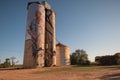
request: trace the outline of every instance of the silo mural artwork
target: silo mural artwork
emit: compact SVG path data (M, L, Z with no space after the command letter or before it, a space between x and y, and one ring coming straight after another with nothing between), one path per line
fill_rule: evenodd
M44 66L44 51L45 35L45 9L43 5L39 3L35 3L37 2L33 3L29 3L28 6L27 22L26 37L25 46L30 46L26 48L25 47L25 52L28 54L32 54L32 56L30 55L26 57L32 58L32 60L28 60L26 62L26 60L24 61L26 65L29 64L32 66L37 66L35 65L40 66ZM32 64L28 63L30 62L34 64ZM26 43L30 42L29 43L29 44Z
M60 57L62 53L63 54L69 56L69 50L68 50L64 52L63 53L61 49L60 50L56 49L56 38L55 21L55 16L56 16L54 11L50 9L52 8L51 7L47 2L43 1L44 2L29 2L27 8L28 12L27 17L26 34L25 41L24 58L23 65L24 68L43 67L46 66L44 67L56 66L59 62L61 66L62 65L70 65L65 62L65 64L63 64L62 61L65 60L66 62L67 58L63 57L65 56ZM60 58L63 59L63 60L58 59ZM65 50L63 47L62 49ZM68 58L69 60L69 57Z

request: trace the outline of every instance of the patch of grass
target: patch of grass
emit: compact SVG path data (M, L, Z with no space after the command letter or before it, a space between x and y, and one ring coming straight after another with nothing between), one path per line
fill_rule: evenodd
M106 69L108 67L102 66L75 66L77 67L73 67L69 70L72 71L86 71L93 70Z
M83 71L96 69L100 69L102 67L94 66L73 66L75 67L63 68L57 68L49 70L39 71L33 72L33 74L47 73L55 72L68 71L81 71L82 70Z
M113 69L120 69L120 66L73 66L75 67L63 68L57 68L49 70L39 71L33 72L33 74L47 73L57 72L66 71L71 71L69 72L74 71L86 71L93 70L106 69L110 68Z
M115 65L111 66L103 66L106 68L116 69L120 69L120 65Z

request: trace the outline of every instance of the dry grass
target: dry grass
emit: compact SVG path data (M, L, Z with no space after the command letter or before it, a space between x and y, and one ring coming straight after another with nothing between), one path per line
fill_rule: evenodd
M80 67L76 66L78 67L74 66L75 67L67 66L67 67L65 66L63 67L55 67L45 68L29 69L12 70L1 70L0 73L0 80L120 80L120 66L105 66L107 67L101 66L85 66L87 67L79 66Z

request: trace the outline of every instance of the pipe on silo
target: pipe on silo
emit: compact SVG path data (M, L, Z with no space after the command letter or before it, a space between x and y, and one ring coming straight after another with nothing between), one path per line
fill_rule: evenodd
M53 31L53 66L56 66L56 34L55 21L55 13L56 12L52 11L52 19Z

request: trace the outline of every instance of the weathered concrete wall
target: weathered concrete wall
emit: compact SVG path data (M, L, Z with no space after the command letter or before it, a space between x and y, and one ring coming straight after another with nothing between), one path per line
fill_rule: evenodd
M56 47L56 65L59 66L66 65L70 65L70 51L69 47L64 45L60 43L58 43Z

